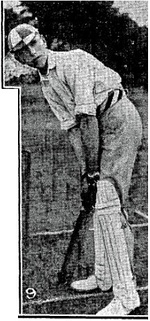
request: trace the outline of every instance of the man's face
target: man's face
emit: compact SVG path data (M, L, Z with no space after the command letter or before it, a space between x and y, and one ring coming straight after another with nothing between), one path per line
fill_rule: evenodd
M45 42L42 37L38 34L37 34L30 43L21 49L16 51L14 54L15 59L19 61L20 63L29 65L30 66L39 69L39 70L45 67L46 62L47 58L47 47Z

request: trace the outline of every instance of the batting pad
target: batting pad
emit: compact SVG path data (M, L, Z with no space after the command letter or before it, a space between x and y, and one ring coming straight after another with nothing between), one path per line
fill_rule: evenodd
M97 282L101 290L105 291L109 290L112 286L112 279L109 264L107 255L107 251L105 249L104 241L101 229L101 227L99 223L99 219L97 214L95 211L93 223L94 225L94 233L95 253L95 274L97 278Z
M96 200L95 209L101 209L108 208L106 209L116 206L119 208L121 207L120 205L120 201L118 195L114 186L110 181L106 180L101 180L97 182L97 191ZM111 212L110 213L111 215Z
M115 296L120 298L125 306L129 308L132 306L132 300L136 295L136 291L135 284L133 278L132 269L125 235L124 230L122 227L121 212L120 201L114 186L108 181L100 181L98 187L95 215L94 217L95 241L95 263L96 275L99 280L103 279L102 287L105 282L104 278L106 277L106 284L109 283L113 285L113 289Z

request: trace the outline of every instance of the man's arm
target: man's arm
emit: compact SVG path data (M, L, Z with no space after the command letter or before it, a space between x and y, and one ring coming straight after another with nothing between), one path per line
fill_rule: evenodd
M72 128L68 131L70 143L73 147L81 169L81 175L82 175L86 172L89 174L93 174L99 170L98 158L99 150L99 134L98 123L96 117L83 114L78 116L77 115L79 126L77 127Z
M99 171L99 131L97 118L94 116L86 115L84 114L80 116L80 123L81 137L84 150L85 154L86 164L86 169L87 173L91 175Z
M83 175L86 171L86 160L84 151L83 146L81 135L81 131L79 127L74 127L69 130L68 129L69 140L73 148L79 164L81 175Z

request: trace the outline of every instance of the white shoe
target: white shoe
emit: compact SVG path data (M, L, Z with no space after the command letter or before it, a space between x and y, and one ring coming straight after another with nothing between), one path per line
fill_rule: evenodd
M133 305L132 309L129 309L123 306L121 302L118 298L114 298L106 307L99 311L96 315L99 316L122 316L127 315L136 308L140 306L140 302L138 294L136 299L133 303Z
M92 275L90 276L86 279L75 281L71 283L71 288L74 290L81 292L94 290L98 288L99 288L98 285L97 280L95 275Z

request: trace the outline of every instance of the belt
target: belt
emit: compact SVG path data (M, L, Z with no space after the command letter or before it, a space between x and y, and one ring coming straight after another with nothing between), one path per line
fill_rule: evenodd
M112 90L108 93L108 98L106 103L105 104L104 108L101 111L101 105L97 107L96 116L98 119L103 116L104 113L108 110L110 106L112 106L118 102L118 101L122 99L122 98L125 94L125 93L124 89L117 89L119 88Z
M116 103L120 100L122 99L124 92L124 90L122 89L118 89L114 90L113 90L108 93L108 98L105 106L105 110L103 111L106 111L110 106L115 104ZM116 91L116 93L114 92Z

